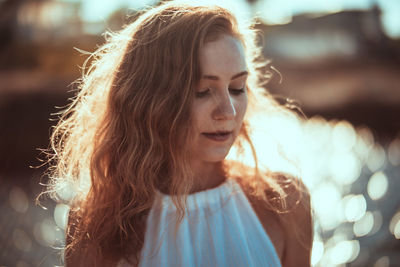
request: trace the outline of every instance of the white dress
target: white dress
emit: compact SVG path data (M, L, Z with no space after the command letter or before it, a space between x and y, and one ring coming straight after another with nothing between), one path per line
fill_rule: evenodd
M268 235L263 227L239 184L234 179L228 179L217 187L188 195L187 202L187 209L188 213L184 218L177 231L176 239L174 238L175 222L177 211L170 196L158 192L155 201L147 219L144 245L141 252L140 266L163 266L170 267L183 266L187 267L198 266L244 266L248 267L255 266L281 266L277 253Z

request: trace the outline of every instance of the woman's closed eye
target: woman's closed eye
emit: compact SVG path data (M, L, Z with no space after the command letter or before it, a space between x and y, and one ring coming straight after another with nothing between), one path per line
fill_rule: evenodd
M201 98L204 97L210 93L210 89L208 88L205 89L201 91L197 91L195 94L195 95L197 98Z
M243 87L238 89L234 88L229 88L229 90L231 94L236 96L241 94L245 92L245 87Z
M243 88L228 88L230 93L235 96L238 96L244 93L245 91L245 87L241 87ZM197 91L195 94L195 95L197 98L201 98L207 96L209 93L210 95L210 88L207 88L201 91Z

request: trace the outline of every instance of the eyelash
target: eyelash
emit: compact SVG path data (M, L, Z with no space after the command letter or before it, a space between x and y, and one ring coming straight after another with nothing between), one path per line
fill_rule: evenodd
M229 88L229 90L234 96L238 96L245 92L245 87L239 89L233 88ZM211 90L208 88L205 90L200 92L196 92L196 97L199 98L205 97L209 92Z
M229 88L230 92L234 95L239 95L245 92L245 88L243 87L239 89L231 88Z

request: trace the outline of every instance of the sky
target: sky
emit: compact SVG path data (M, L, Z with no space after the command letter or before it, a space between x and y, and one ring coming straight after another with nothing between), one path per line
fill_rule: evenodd
M327 1L315 0L258 0L252 10L256 12L263 21L272 24L281 24L289 22L292 16L303 13L317 12L318 13L326 13L337 12L342 10L359 9L365 10L370 8L375 4L381 8L382 12L382 24L385 31L390 37L400 38L400 0L331 0ZM63 1L82 2L81 16L87 21L97 21L106 20L109 15L118 8L125 7L139 9L147 5L151 5L159 1L156 0L124 0L102 1L100 5L98 0L65 0ZM244 10L249 10L245 0L225 1L234 3Z

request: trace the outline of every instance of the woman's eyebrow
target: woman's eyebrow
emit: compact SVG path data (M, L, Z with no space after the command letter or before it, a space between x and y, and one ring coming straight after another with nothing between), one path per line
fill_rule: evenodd
M212 75L208 75L206 74L202 76L202 79L207 79L217 81L220 79L218 76ZM236 74L231 77L231 80L233 80L245 75L248 75L248 71L243 71L241 72Z

